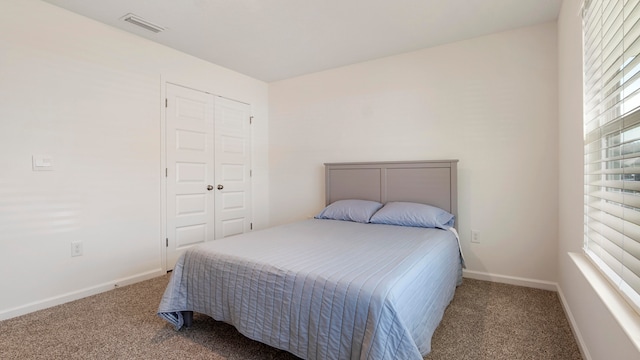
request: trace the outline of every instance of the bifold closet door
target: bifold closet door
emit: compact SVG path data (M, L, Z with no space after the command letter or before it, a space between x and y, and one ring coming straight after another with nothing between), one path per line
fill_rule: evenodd
M175 262L182 252L192 246L214 239L215 210L213 186L214 180L214 95L171 84L167 84L165 116L166 149L166 252L167 270L173 269Z
M166 206L166 269L172 270L179 256L189 247L209 241L245 232L251 230L251 126L250 105L216 96L205 92L167 83L165 108Z
M215 101L215 180L216 184L215 207L215 238L217 239L249 231L251 227L251 127L250 105L223 98L217 97Z

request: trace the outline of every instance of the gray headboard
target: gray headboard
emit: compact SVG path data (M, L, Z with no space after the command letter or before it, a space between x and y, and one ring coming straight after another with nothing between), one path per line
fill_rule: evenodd
M326 205L341 199L355 199L372 200L384 203L391 201L407 201L427 204L439 207L456 216L456 228L458 223L457 192L457 160L427 160L423 161L369 162L337 163L325 163Z

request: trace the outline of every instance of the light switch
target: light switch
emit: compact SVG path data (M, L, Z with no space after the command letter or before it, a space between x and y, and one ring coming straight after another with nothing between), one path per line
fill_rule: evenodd
M32 165L33 171L51 171L54 169L53 164L53 159L51 155L33 155L32 158Z

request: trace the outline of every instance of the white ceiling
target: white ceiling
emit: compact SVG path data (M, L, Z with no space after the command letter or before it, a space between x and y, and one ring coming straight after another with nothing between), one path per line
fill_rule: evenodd
M107 0L43 0L64 8L255 78L268 82L457 41L506 30L556 20L562 0ZM168 29L156 35L120 20L126 13L132 13Z

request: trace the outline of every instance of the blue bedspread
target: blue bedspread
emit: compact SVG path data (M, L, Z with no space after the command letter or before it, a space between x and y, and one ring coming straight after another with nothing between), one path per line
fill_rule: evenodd
M178 261L159 307L158 314L179 329L184 325L180 311L194 311L231 324L247 337L290 352L304 359L420 359L430 351L431 338L461 278L461 264L458 244L452 232L445 230L356 223L342 221L313 219L214 241L188 250Z

